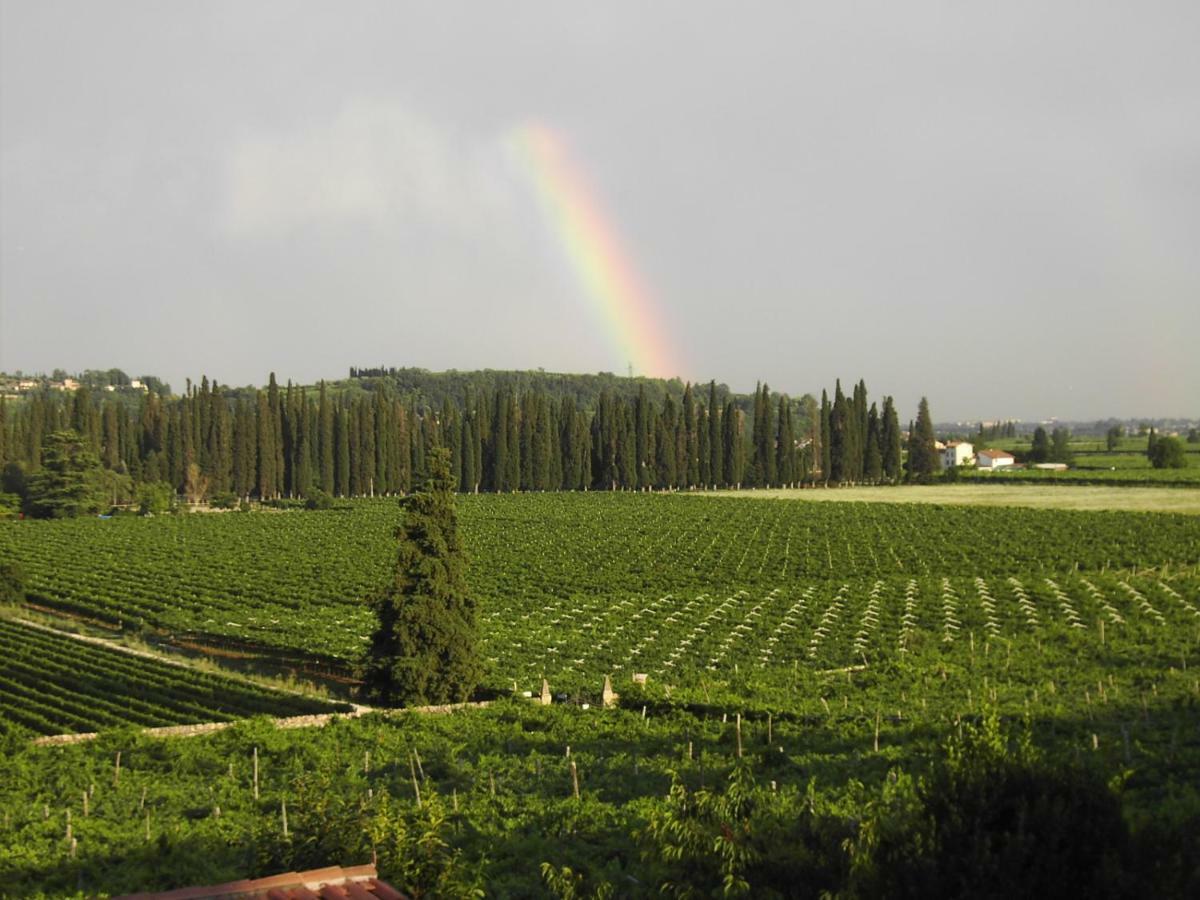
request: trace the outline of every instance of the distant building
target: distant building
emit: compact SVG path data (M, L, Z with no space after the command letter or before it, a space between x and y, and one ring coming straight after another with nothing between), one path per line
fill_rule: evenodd
M1014 456L1006 451L994 449L985 449L978 452L976 456L977 466L982 469L995 469L1012 465L1016 462Z
M1065 471L1068 467L1066 463L1058 462L1035 463L1032 468L1040 470L1055 471Z
M969 465L974 459L974 449L972 443L964 441L949 441L942 451L942 462L943 468L952 468L962 465Z

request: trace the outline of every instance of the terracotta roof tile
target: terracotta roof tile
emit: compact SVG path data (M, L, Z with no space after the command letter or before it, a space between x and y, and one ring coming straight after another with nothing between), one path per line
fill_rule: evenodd
M223 897L232 900L409 900L404 894L377 878L377 873L373 864L343 868L336 866L302 872L282 873L258 879L246 879L209 886L191 887L163 892L149 892L130 895L113 900L218 900Z

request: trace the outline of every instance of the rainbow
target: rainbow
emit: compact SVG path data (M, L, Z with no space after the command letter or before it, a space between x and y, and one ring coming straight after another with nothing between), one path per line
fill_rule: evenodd
M637 374L669 378L682 374L653 299L643 284L629 256L621 245L617 233L572 157L564 139L552 129L542 124L527 124L510 133L509 145L520 165L533 184L545 216L552 225L570 265L603 322L620 366L630 365Z

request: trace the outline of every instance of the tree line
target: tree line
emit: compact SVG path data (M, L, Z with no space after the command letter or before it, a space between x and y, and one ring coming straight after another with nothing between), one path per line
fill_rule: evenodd
M11 407L0 398L0 462L8 491L40 470L52 435L70 430L108 473L131 484L161 483L194 501L225 495L263 500L407 494L423 481L432 449L447 447L455 486L461 491L636 490L796 486L817 483L882 483L902 480L902 434L892 397L870 404L862 380L846 395L838 381L832 401L824 391L820 407L808 396L800 404L760 383L747 413L722 385L686 385L678 400L668 391L655 400L643 385L631 399L603 389L591 407L580 406L570 394L556 397L544 390L467 389L457 402L447 396L437 408L386 390L336 391L324 382L314 387L278 384L273 373L265 389L230 389L204 377L178 397L147 393L138 405L82 387L73 393L41 392ZM916 450L913 478L936 467L931 423L923 400L924 442ZM116 497L121 487L110 479L109 489Z

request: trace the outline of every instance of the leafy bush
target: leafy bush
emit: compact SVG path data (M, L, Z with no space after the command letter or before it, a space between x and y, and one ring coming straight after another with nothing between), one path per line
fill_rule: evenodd
M305 508L312 510L326 510L333 508L333 497L326 492L320 490L316 490L305 500Z
M217 509L234 509L238 503L238 496L232 492L219 492L211 496L209 502L209 507Z
M25 580L24 571L17 562L2 562L0 566L0 605L14 605L22 603L25 598Z
M962 738L951 738L944 757L914 790L896 792L877 808L875 817L865 824L855 847L854 892L866 896L969 896L973 897L1066 896L1104 897L1122 895L1120 876L1130 841L1119 798L1098 775L1079 767L1050 765L1039 759L1026 733L1015 738L1000 726L998 715L990 714L977 726L965 726Z
M172 512L175 506L176 496L174 488L166 482L152 482L139 485L136 496L139 513L143 515L158 515Z

